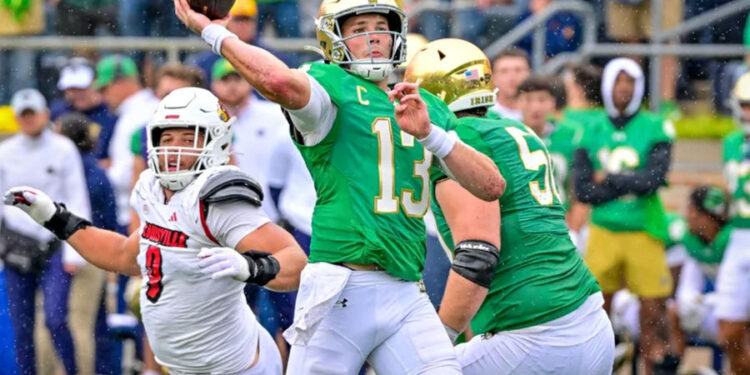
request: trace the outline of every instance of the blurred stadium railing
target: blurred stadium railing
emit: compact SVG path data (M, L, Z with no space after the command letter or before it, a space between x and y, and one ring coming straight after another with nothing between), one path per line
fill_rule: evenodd
M166 51L168 61L178 61L181 52L190 52L208 50L207 44L198 37L168 37L80 37L50 36L41 37L6 37L0 38L0 49L26 49L46 51L57 50L75 50L88 49L112 51ZM307 46L315 46L318 42L314 39L267 38L263 40L264 44L280 52L293 52L302 51Z
M493 56L503 49L513 46L526 35L533 33L532 66L539 73L551 73L559 71L566 62L586 60L592 57L625 55L636 56L648 56L652 59L649 84L649 93L657 93L660 86L659 63L661 56L668 55L700 57L741 57L747 53L742 44L686 44L678 42L679 37L708 26L730 16L750 9L750 0L735 0L691 18L668 30L662 29L663 0L651 0L653 39L648 43L635 44L603 43L597 42L597 31L600 21L594 8L587 2L580 0L560 0L552 3L541 12L525 20L484 50L489 57ZM193 52L207 49L205 43L197 37L180 38L124 37L72 37L47 36L43 37L0 37L0 49L26 49L46 51L55 50L73 50L90 49L112 51L165 51L168 61L177 61L182 52ZM562 53L548 60L545 59L545 23L559 12L572 12L580 15L583 23L583 43L577 51ZM292 39L268 38L263 40L263 44L279 52L302 52L306 47L318 45L315 39ZM431 0L420 2L410 10L410 15L415 16L426 10L437 10L449 12L473 6L473 1L444 2ZM514 12L511 6L493 6L487 12ZM659 107L660 95L650 95L652 110Z
M593 8L589 3L578 0L567 0L553 3L538 14L524 21L484 50L490 57L502 50L514 45L526 35L533 32L533 46L532 65L535 70L541 73L551 73L559 71L566 62L579 61L598 56L647 56L651 58L650 70L649 93L657 93L661 84L659 70L661 57L665 55L700 57L743 57L747 52L742 44L681 44L677 42L679 37L708 26L732 15L748 11L750 7L750 0L736 0L713 9L691 18L672 28L665 30L660 26L664 9L662 0L651 0L653 37L649 43L636 44L606 43L597 42L598 19ZM562 53L545 62L545 48L546 40L545 25L550 18L560 12L574 12L581 16L584 27L583 43L577 51ZM661 95L649 95L651 110L659 109Z

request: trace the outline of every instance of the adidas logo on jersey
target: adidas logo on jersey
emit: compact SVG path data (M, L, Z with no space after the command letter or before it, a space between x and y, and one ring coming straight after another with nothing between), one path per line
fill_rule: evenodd
M177 217L176 212L172 214L168 221L171 222L177 222Z

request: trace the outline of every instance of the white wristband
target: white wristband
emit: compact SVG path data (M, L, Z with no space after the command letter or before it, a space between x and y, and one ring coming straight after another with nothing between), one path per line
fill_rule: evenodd
M451 136L444 130L438 126L432 125L432 129L427 137L418 140L429 152L441 159L447 156L451 152L455 145L457 140L454 132Z
M238 36L227 29L223 26L216 24L210 24L204 28L201 34L202 39L209 45L214 53L221 56L221 46L223 42L226 38L235 38L239 39Z

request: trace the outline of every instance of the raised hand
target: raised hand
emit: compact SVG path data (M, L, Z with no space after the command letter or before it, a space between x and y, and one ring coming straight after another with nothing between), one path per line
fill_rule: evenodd
M175 13L180 20L190 29L200 35L205 27L213 23L219 24L226 26L229 16L223 19L217 20L211 20L204 14L192 10L187 0L174 0Z
M419 139L423 139L429 135L431 128L430 120L426 105L419 93L418 85L414 83L409 83L403 82L395 85L393 89L388 92L389 99L395 104L395 116L397 124L401 130Z
M34 188L26 186L10 188L4 195L3 201L5 205L12 206L19 208L29 215L33 220L42 225L49 221L56 212L56 206L46 193Z
M49 230L61 240L67 240L72 234L81 229L91 226L91 222L75 215L68 211L63 203L54 203L47 194L37 189L26 186L10 188L4 195L3 202L7 205L19 208L29 215L31 218Z

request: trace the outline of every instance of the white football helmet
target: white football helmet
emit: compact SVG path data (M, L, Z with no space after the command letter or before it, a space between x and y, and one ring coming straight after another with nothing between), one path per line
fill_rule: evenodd
M230 117L216 96L209 91L201 88L188 87L175 90L168 95L160 102L156 112L147 127L148 164L163 187L173 191L178 191L186 187L201 173L206 169L227 164L229 160L230 150L230 145L232 138L231 127L236 118ZM163 147L159 145L161 134L164 130L171 128L194 128L196 133L193 147ZM185 170L179 169L181 158L188 155L197 156L197 161L189 168ZM161 159L165 166L170 157L177 160L175 171L167 168L162 169ZM204 135L202 144L198 144L200 132Z

